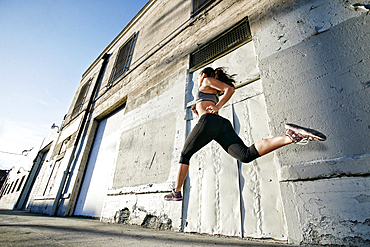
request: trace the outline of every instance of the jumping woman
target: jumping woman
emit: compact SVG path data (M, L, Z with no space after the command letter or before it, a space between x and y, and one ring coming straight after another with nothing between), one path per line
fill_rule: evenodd
M188 172L190 157L211 141L214 140L220 144L224 150L237 160L244 163L248 163L259 157L288 144L312 141L322 141L326 140L326 136L318 131L302 127L292 124L285 124L285 135L265 139L258 141L248 148L236 133L233 128L230 121L218 115L219 110L231 97L235 90L235 80L221 68L213 69L208 67L201 71L199 78L199 90L196 104L192 107L192 111L200 117L197 123L190 133L185 142L181 155L179 168L176 183L176 188L169 194L165 195L164 199L168 201L177 201L182 200L181 189ZM222 96L218 99L219 92L223 92Z

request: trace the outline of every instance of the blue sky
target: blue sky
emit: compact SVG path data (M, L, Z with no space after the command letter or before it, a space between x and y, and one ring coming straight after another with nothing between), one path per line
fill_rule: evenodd
M0 0L0 86L0 169L10 168L17 163L23 150L36 147L49 132L53 123L60 124L70 105L83 73L148 1L144 0L42 0Z

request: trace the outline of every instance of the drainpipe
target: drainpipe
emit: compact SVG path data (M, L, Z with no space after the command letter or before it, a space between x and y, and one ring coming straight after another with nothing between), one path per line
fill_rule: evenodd
M84 116L83 114L83 119L81 120L76 138L74 142L74 144L72 152L70 156L68 164L65 171L64 171L63 175L57 194L53 205L51 214L49 215L53 216L56 215L58 208L59 203L69 174L70 174L70 168L75 158L75 154L86 123L92 103L93 103L95 95L101 80L110 55L106 53L105 53L102 58L104 60L101 67L97 80L94 86L93 91L89 99L89 100Z

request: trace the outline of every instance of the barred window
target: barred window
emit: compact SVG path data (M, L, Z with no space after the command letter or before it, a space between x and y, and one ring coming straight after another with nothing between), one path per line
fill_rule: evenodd
M14 193L16 187L19 181L19 179L17 179L15 183L13 188L12 189L11 193Z
M9 194L13 186L14 182L14 180L9 187L7 193L8 194Z
M89 82L84 85L83 85L81 89L78 97L76 102L72 113L72 117L76 116L81 110L84 103L85 99L87 95L88 89L91 83L91 80L89 80Z
M190 55L190 70L194 71L203 66L213 61L235 49L248 42L251 40L251 34L248 19L245 19L212 41L201 47Z
M192 3L192 15L196 15L198 13L206 7L215 0L193 0Z
M18 192L20 190L26 176L25 174L21 179L21 180L18 187L16 191Z
M120 49L118 55L116 59L115 65L112 71L112 76L111 74L110 82L112 82L122 75L128 71L130 66L134 48L137 36L136 32Z

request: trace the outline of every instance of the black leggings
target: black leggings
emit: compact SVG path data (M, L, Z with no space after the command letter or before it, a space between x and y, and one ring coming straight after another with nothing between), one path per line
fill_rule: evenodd
M253 143L252 147L247 147L236 133L231 125L230 121L218 115L207 113L201 116L198 122L191 132L187 138L183 149L181 153L180 163L189 165L190 158L198 151L212 140L214 140L220 144L225 151L238 160L244 163L250 162L260 156Z

